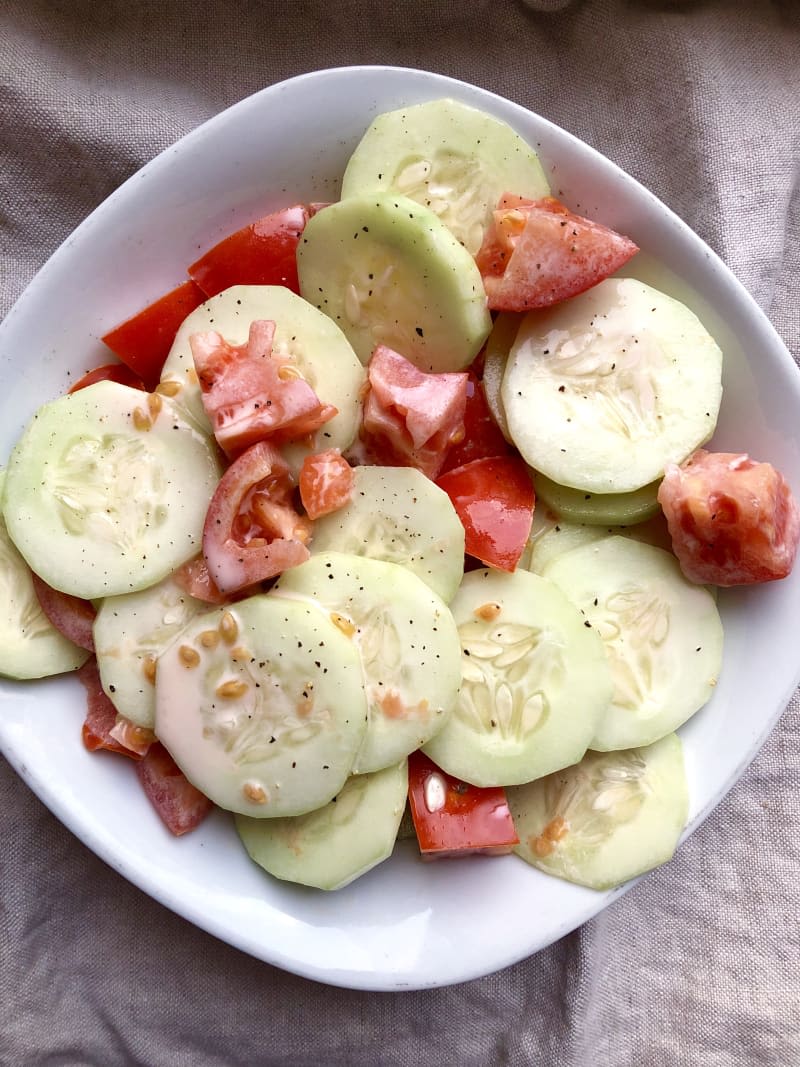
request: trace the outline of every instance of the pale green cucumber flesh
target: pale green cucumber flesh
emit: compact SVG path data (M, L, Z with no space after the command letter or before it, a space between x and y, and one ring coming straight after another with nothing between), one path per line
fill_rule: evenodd
M594 734L600 717L605 713L612 690L611 676L601 640L556 585L540 577L518 569L513 575L487 569L468 572L451 606L458 627L462 650L462 684L459 699L443 729L423 748L433 761L449 774L478 786L510 785L529 781L580 760Z
M611 535L618 535L671 551L671 540L665 519L660 512L648 520L627 526L600 526L572 522L559 516L549 509L543 501L537 499L530 535L519 565L541 575L552 560L574 548L597 541Z
M482 382L485 397L492 416L506 439L513 444L502 400L501 389L509 354L515 340L523 315L502 311L496 317L485 346Z
M668 861L674 853L688 815L688 796L681 741L674 733L649 746L608 753L588 752L582 762L531 783L507 789L507 799L521 843L513 850L526 861L546 873L598 890L609 890Z
M657 497L660 480L626 493L594 493L558 484L539 472L534 473L534 485L537 499L561 517L571 522L597 526L618 525L630 525L644 521L659 513L660 507Z

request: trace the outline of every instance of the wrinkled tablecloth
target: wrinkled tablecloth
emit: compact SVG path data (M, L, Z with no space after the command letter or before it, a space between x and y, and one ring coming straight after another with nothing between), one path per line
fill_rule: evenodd
M372 994L324 987L260 963L202 933L128 884L70 835L0 758L0 1063L3 1067L281 1065L370 1065L634 1067L800 1064L800 735L798 696L745 776L668 866L651 875L594 921L527 961L480 980L426 993ZM365 62L426 68L471 81L532 108L596 146L654 191L710 243L763 307L797 359L800 350L800 3L601 0L361 0L270 2L180 0L7 0L0 8L0 241L0 312L5 313L41 264L79 222L131 173L181 135L240 98L272 82L315 68Z

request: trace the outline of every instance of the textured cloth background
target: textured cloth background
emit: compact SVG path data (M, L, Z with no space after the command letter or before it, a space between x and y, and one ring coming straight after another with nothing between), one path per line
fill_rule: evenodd
M326 988L262 965L193 928L123 881L68 834L0 759L0 1060L3 1067L275 1065L368 1067L526 1065L581 1067L800 1065L800 802L800 707L797 697L747 774L674 860L581 930L514 968L458 987L424 993L368 994ZM517 0L362 0L267 2L6 0L0 7L0 242L0 310L3 314L46 258L93 207L150 157L222 108L273 81L321 66L382 62L426 68L475 82L536 110L596 146L651 188L716 249L762 305L796 357L800 356L800 7L797 3Z

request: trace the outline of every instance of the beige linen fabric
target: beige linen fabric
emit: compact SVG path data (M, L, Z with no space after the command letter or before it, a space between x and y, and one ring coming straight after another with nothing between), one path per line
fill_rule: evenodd
M534 957L493 976L441 991L379 995L325 988L257 962L197 930L129 885L73 839L0 759L0 1059L1 1067L298 1065L302 1067L542 1065L548 1067L648 1067L800 1064L800 844L800 703L796 698L747 774L669 866L650 876L596 920ZM800 353L800 8L796 3L472 0L151 2L7 0L0 8L0 232L2 243L0 310L4 314L40 265L92 208L149 158L222 108L271 82L317 67L383 62L427 68L475 82L536 110L598 147L666 201L717 250L761 304L797 358Z

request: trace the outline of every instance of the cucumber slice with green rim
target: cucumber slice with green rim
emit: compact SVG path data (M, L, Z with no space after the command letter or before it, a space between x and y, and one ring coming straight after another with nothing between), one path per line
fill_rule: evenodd
M309 220L297 249L301 294L338 324L365 365L378 343L387 345L426 372L460 371L472 362L492 328L482 281L474 260L430 210L403 196L381 193L356 196L328 206Z
M258 818L299 815L323 806L339 793L347 778L366 729L367 709L359 657L353 644L317 606L261 594L195 618L158 660L156 679L156 732L188 779L221 808Z
M529 781L580 760L612 695L612 681L602 641L558 587L545 579L521 570L508 574L486 569L468 572L451 606L458 628L462 651L462 685L458 703L444 727L423 749L447 773L478 786L510 785Z
M707 589L686 581L675 558L667 551L623 537L611 536L560 555L544 568L544 575L558 585L583 614L603 640L614 680L614 695L606 714L602 717L589 747L604 751L648 745L676 729L708 701L717 682L722 660L723 628L714 598Z
M559 516L572 522L595 526L630 525L644 521L659 513L660 507L657 497L660 480L626 493L594 493L558 484L539 472L534 472L534 484L537 498Z
M440 731L456 700L461 676L461 652L455 623L448 607L425 583L403 567L373 559L331 552L313 556L303 564L285 571L268 595L277 597L292 596L306 598L321 606L352 639L362 661L370 719L366 735L354 762L353 773L368 773L398 762Z
M420 578L446 602L451 600L463 576L464 562L464 528L447 494L419 471L411 468L363 466L354 469L354 488L349 504L315 522L311 551L313 555L327 551L336 551L378 559L406 567Z
M266 820L237 815L236 820L237 831L251 858L271 875L281 879L325 890L339 890L391 856L405 807L408 784L407 762L403 762L368 775L360 775L349 778L337 796L323 807L302 816Z
M296 474L307 454L333 447L346 450L355 438L360 420L360 395L365 379L365 373L347 340L335 323L287 288L276 286L234 286L220 293L193 311L184 321L179 329L162 372L160 389L167 391L195 424L207 433L211 432L194 366L189 339L194 332L218 331L230 344L241 345L247 341L251 323L258 319L274 321L276 325L273 349L291 360L298 371L323 401L336 407L338 414L315 433L308 444L283 445L282 451Z
M497 315L485 346L482 380L485 398L492 416L507 440L512 443L501 395L502 383L510 351L514 343L523 316L515 313L502 312Z
M609 279L553 308L529 313L522 323L508 361L500 394L513 441L530 466L560 484L593 493L626 493L661 478L668 462L679 463L713 434L720 404L722 351L694 314L683 304L635 279Z
M142 727L152 728L155 720L155 679L157 659L194 616L208 611L209 605L190 596L169 576L162 581L140 592L106 598L99 607L93 629L97 661L102 686L119 713Z
M113 382L103 381L40 407L12 452L7 470L4 506L5 519L13 541L32 569L54 588L87 599L128 593L153 585L199 551L206 511L220 476L216 452L205 437L183 420L168 398L142 392Z
M342 199L365 192L382 191L402 194L431 209L473 256L478 251L493 211L502 195L509 191L534 199L550 195L547 181L536 153L509 125L487 114L452 99L439 99L385 113L374 120L349 160L342 183Z
M578 764L528 784L507 789L507 798L520 841L514 852L545 873L598 890L611 889L671 859L688 816L688 796L681 741L671 733L650 746L609 753L589 752Z
M0 675L18 680L42 678L78 669L88 658L90 653L80 648L63 636L49 621L42 610L34 589L29 567L12 542L0 512L0 620ZM0 470L0 499L2 499L5 472Z

